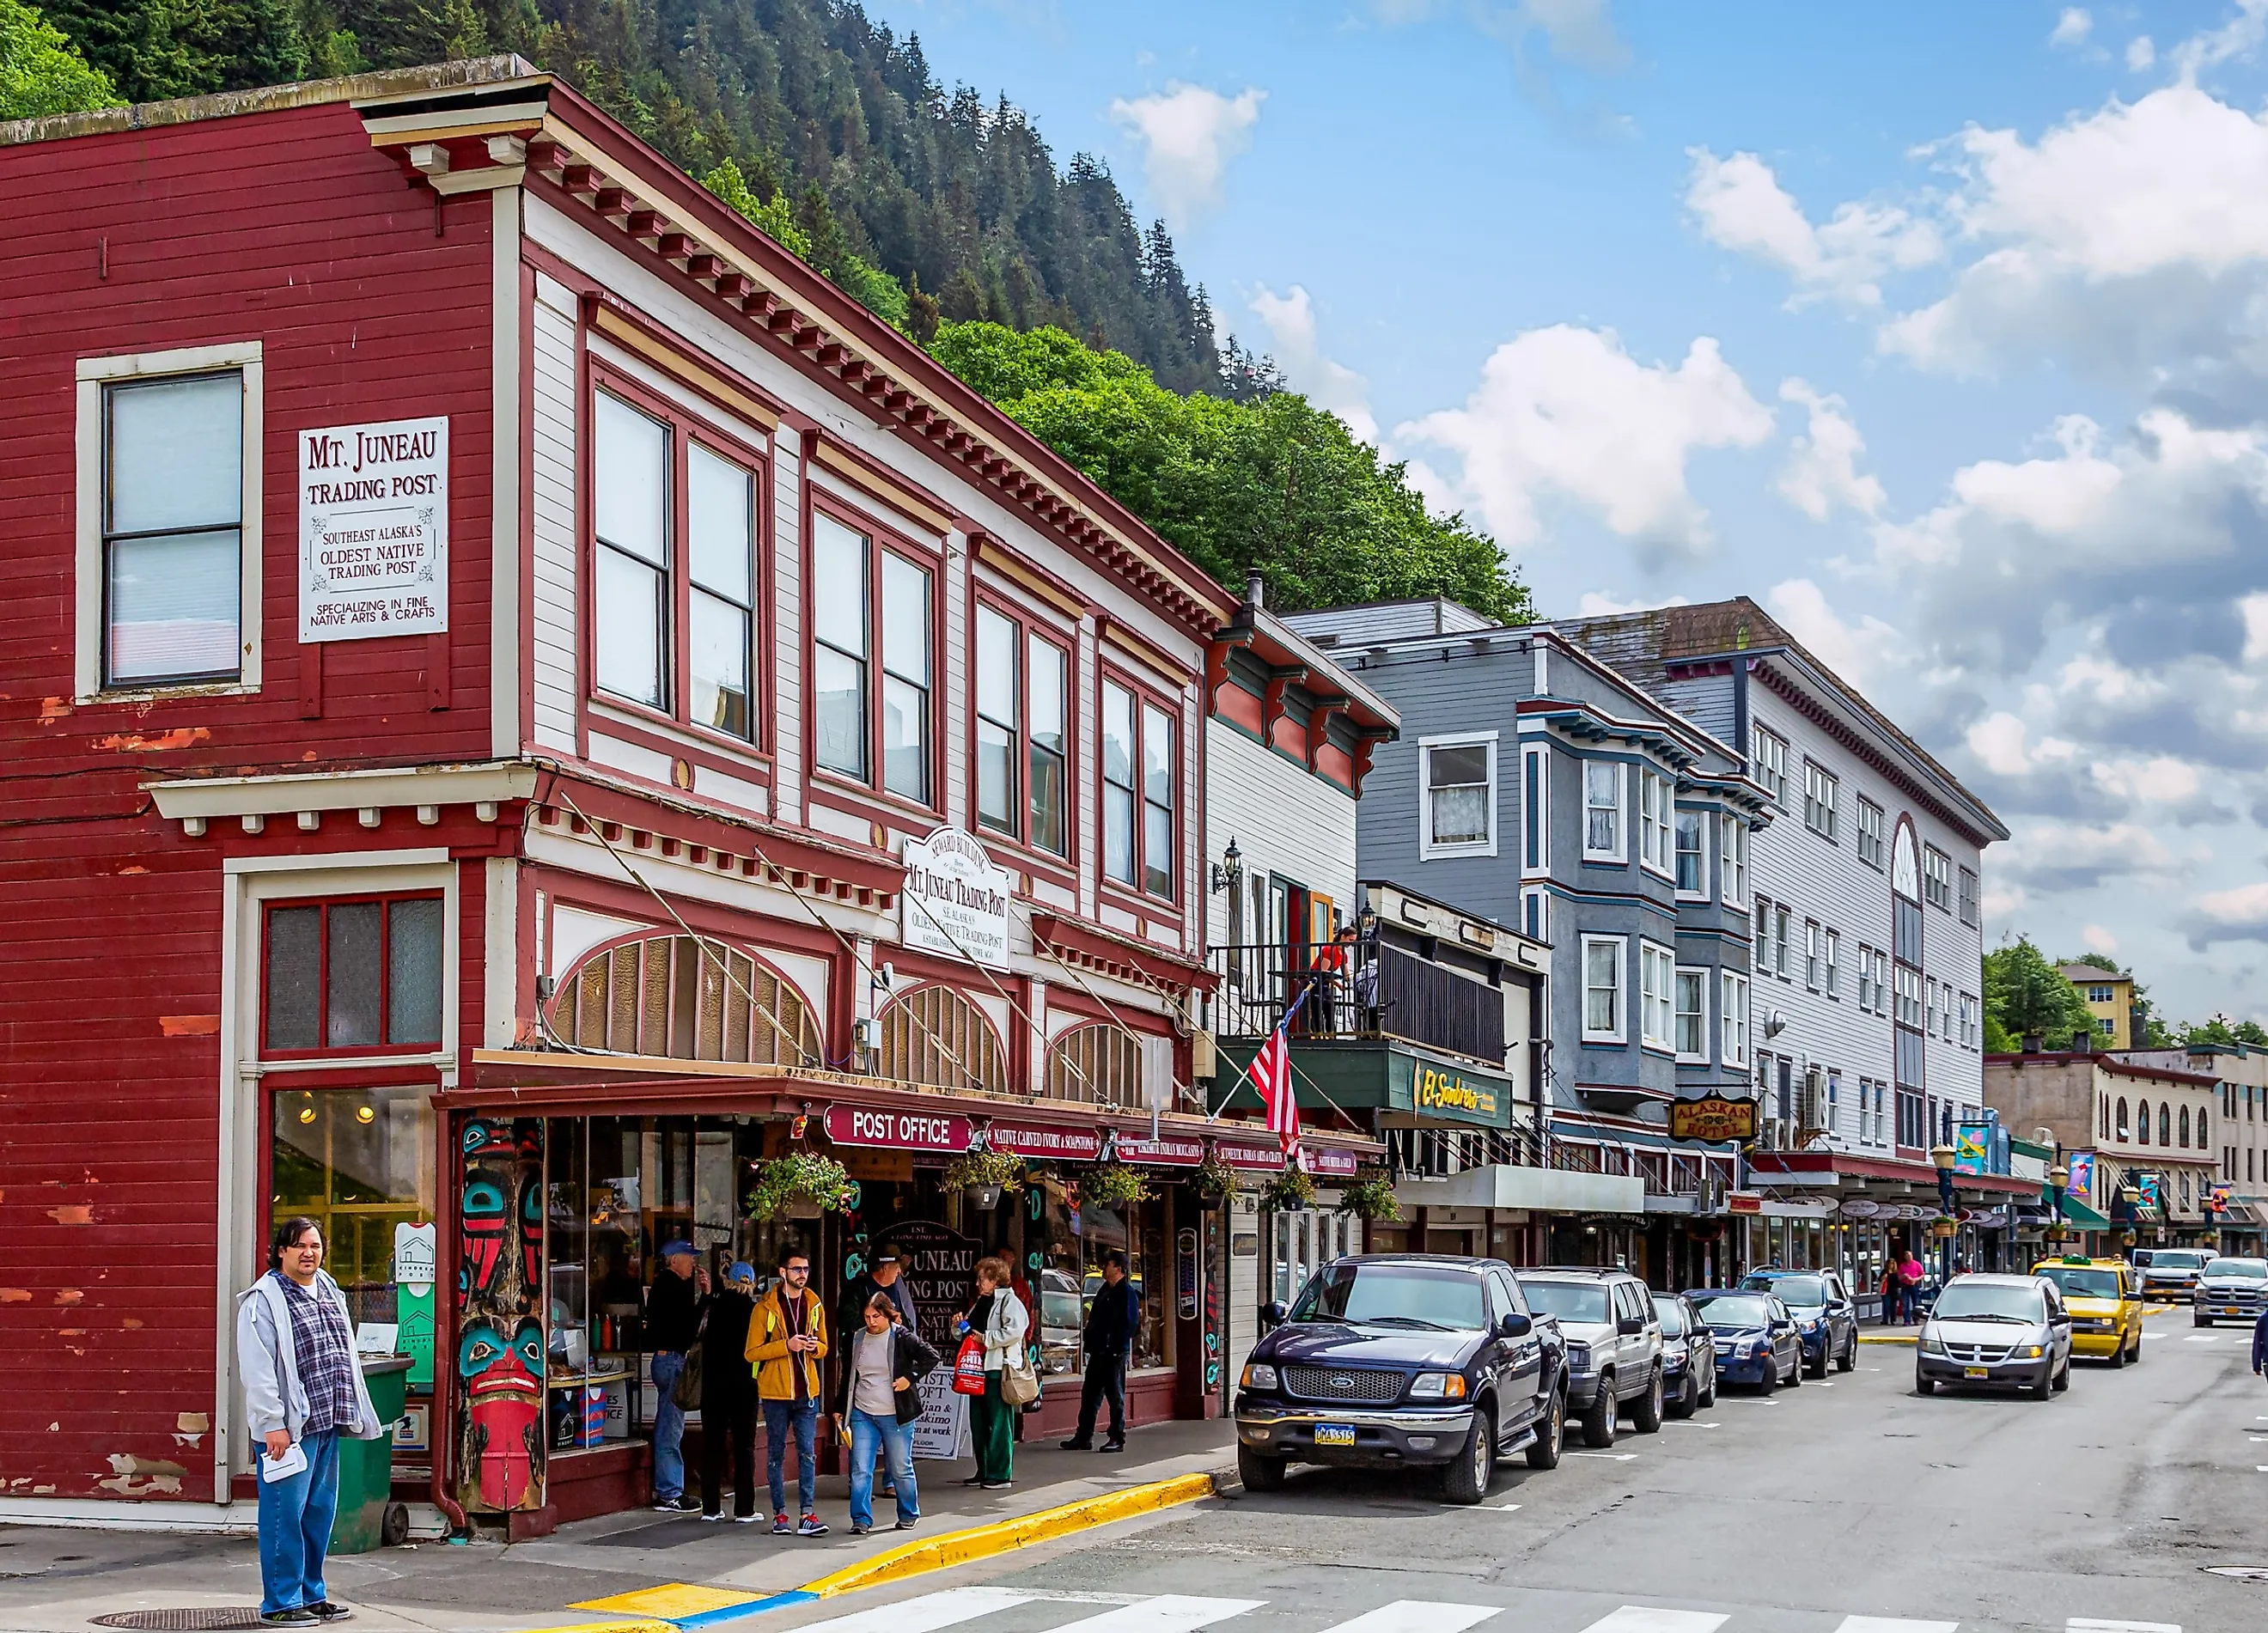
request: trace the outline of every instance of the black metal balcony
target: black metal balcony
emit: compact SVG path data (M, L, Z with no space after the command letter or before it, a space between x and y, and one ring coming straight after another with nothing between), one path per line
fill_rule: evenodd
M1211 1000L1211 1029L1223 1040L1265 1037L1295 1005L1292 1030L1293 1039L1394 1040L1451 1052L1500 1070L1506 1059L1504 991L1399 948L1377 941L1219 946L1211 953L1211 967L1219 983Z

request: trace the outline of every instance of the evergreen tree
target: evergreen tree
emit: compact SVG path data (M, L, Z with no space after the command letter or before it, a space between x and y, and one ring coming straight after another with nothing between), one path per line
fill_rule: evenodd
M88 64L64 37L35 10L15 0L0 0L0 120L31 118L114 106L120 100L104 73Z

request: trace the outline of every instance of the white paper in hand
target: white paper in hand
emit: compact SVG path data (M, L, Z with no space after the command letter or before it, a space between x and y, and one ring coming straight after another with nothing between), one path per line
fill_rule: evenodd
M257 1460L261 1479L264 1482L273 1482L289 1478L307 1469L307 1460L302 1443L293 1442L281 1459L271 1458L266 1454L264 1447Z

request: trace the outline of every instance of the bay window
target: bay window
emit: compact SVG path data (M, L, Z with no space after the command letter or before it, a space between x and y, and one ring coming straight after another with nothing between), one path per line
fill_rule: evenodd
M1104 872L1108 878L1150 896L1169 901L1174 899L1177 793L1174 721L1163 709L1120 685L1106 680L1101 689Z
M1699 968L1679 967L1675 974L1675 1049L1680 1060L1705 1060L1706 1056L1706 1007L1707 970Z
M1705 859L1704 850L1705 814L1697 811L1680 811L1675 817L1675 886L1679 895L1701 897L1706 894Z
M1722 900L1727 906L1739 908L1745 902L1750 831L1739 817L1728 813L1720 817L1720 864Z
M1669 951L1641 939L1639 949L1642 1044L1666 1050L1674 1048L1674 959Z
M1586 859L1621 861L1624 857L1621 820L1623 813L1623 766L1614 762L1594 760L1584 763L1585 829L1584 850Z
M1668 876L1672 872L1672 785L1668 778L1649 769L1641 769L1639 775L1639 852L1641 864L1648 870Z
M976 817L979 827L1060 856L1065 844L1067 658L1062 648L1035 634L1027 634L1016 619L988 605L978 605L976 621Z
M1720 1063L1730 1068L1745 1068L1748 1059L1749 982L1746 976L1729 971L1721 972L1720 1033Z
M1624 942L1621 937L1586 937L1581 939L1584 990L1583 1034L1585 1041L1619 1042L1624 1041L1623 1002Z
M933 691L932 574L925 567L826 511L814 511L812 539L813 711L815 760L820 768L873 785L895 794L924 805L932 805Z

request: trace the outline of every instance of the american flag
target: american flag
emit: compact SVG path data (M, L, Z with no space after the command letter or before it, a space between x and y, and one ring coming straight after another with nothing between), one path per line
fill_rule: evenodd
M1282 1019L1256 1053L1248 1072L1263 1107L1267 1129L1278 1136L1287 1164L1300 1159L1300 1118L1292 1081L1287 1033L1307 993L1304 988L1287 1008Z

